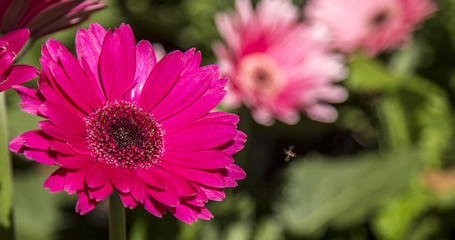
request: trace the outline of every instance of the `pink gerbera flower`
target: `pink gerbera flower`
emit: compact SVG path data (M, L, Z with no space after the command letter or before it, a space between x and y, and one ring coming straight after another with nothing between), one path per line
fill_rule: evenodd
M401 43L410 39L411 33L416 27L416 25L422 21L435 11L435 5L429 0L310 0L305 9L306 16L312 21L319 22L325 25L331 33L333 46L338 49L344 52L352 52L358 49L364 50L368 55L373 56L387 49L395 48Z
M20 86L15 88L23 99L24 111L48 119L39 123L40 130L29 131L15 138L10 144L10 149L40 163L60 166L45 182L44 186L52 192L65 190L70 194L77 193L78 199L76 211L84 215L117 188L125 207L133 208L139 204L151 213L159 217L168 211L184 222L190 223L200 218L209 220L212 216L205 206L208 199L219 201L225 197L223 188L236 186L236 180L246 177L244 171L233 163L232 155L241 149L247 136L236 129L237 115L220 112L209 112L224 98L226 79L219 79L219 71L216 65L200 67L201 54L192 50L183 53L179 51L171 52L157 63L151 43L141 40L137 45L130 27L123 24L112 32L95 23L88 28L79 30L76 37L77 59L60 43L50 38L42 48L41 64L44 72L38 82L39 91Z
M37 70L35 67L26 65L12 65L18 54L26 42L29 36L29 31L26 29L18 29L0 37L0 92L11 88L11 86L23 83L37 76Z
M332 84L340 80L346 75L340 57L332 54L327 50L327 42L320 36L321 32L315 27L305 26L298 22L298 10L289 0L264 0L259 2L254 13L250 0L236 0L237 12L229 14L221 14L217 16L216 21L218 29L225 43L218 43L213 47L220 64L222 74L230 79L228 95L224 102L227 107L238 107L242 102L251 109L254 119L261 124L272 125L275 118L289 124L293 124L299 121L299 111L305 111L310 118L321 121L328 122L334 121L337 117L337 111L325 102L334 103L343 101L347 98L347 93L344 88Z
M56 31L73 26L87 19L93 12L106 7L103 1L97 0L31 0L27 1L15 0L0 0L0 32L6 33L18 28L29 28L33 38L38 38Z

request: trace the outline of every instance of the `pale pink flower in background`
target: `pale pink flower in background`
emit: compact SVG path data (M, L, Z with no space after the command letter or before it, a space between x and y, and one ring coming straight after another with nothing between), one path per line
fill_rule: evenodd
M435 5L429 0L310 0L304 8L305 14L309 21L316 22L323 24L331 34L331 40L335 49L349 53L360 49L366 52L369 56L373 56L385 50L396 48L402 43L408 41L411 37L412 32L417 28L417 24L429 17L436 9Z
M40 62L44 72L38 82L39 91L20 86L14 87L22 98L23 111L46 118L38 124L40 129L24 133L10 142L10 149L40 163L54 165L60 167L43 183L51 192L66 191L70 194L77 193L76 211L82 214L89 212L101 201L117 189L125 207L133 208L140 204L153 215L160 217L168 211L184 222L191 223L199 219L210 219L212 215L204 205L209 200L221 201L225 196L223 188L237 186L236 180L246 177L244 171L235 164L231 155L243 148L247 136L237 129L238 116L230 113L210 112L225 96L226 79L219 79L218 65L200 66L201 54L193 49L185 52L173 51L157 62L153 46L147 41L141 41L136 45L131 28L124 24L112 31L93 23L87 30L79 29L76 38L77 59L60 43L50 38L43 47Z
M31 37L35 39L54 32L60 30L73 26L85 20L94 12L106 7L103 0L30 0L26 1L22 0L0 0L0 33L6 33L18 28L28 28L31 33Z
M25 82L36 77L38 69L32 66L24 65L13 65L18 53L23 47L28 39L29 35L29 31L26 29L19 29L8 33L0 37L0 92L11 88L11 86L20 84Z
M156 60L158 61L162 59L167 53L162 44L158 43L152 43L152 46L154 50L156 56Z
M216 16L216 24L225 43L218 42L213 46L219 62L222 74L229 79L228 88L228 94L223 104L228 107L238 107L243 103L250 109L255 120L259 123L267 125L273 124L275 118L289 124L296 124L300 118L300 112L304 111L312 119L325 122L333 122L337 117L337 109L325 103L335 103L344 101L347 97L347 90L333 83L344 78L346 74L341 57L329 52L327 42L322 35L321 29L316 26L306 26L298 21L299 15L297 7L287 0L260 0L254 12L250 0L236 0L236 12L220 14Z

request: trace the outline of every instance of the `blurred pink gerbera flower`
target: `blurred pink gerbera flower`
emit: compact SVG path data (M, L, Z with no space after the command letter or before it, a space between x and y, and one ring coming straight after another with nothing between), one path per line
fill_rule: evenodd
M11 88L11 86L23 83L37 76L37 70L35 67L26 65L12 65L18 54L26 42L29 36L29 31L26 29L18 29L0 37L0 92Z
M93 12L106 7L103 1L99 0L31 0L27 1L15 0L0 0L0 32L6 33L18 28L29 28L33 38L38 38L56 31L73 26L87 19Z
M417 24L423 20L435 11L435 7L430 0L310 0L305 9L305 13L309 20L321 23L326 26L332 36L332 43L335 48L344 52L352 52L358 49L364 50L368 55L373 56L384 50L394 48L411 37L411 32L415 29Z
M343 78L345 74L340 58L328 52L326 48L327 44L320 35L320 31L315 27L305 26L298 22L298 10L289 0L264 0L259 2L254 13L250 0L236 0L237 12L229 14L221 14L217 16L216 21L218 29L225 43L218 43L213 47L218 58L223 75L229 78L229 91L224 103L228 107L237 107L243 102L251 109L254 119L261 124L273 124L274 117L286 123L293 124L299 121L299 111L305 111L310 118L321 121L330 122L337 118L337 110L324 102L334 103L344 101L348 95L345 89L332 84Z
M119 191L121 199L126 207L133 208L138 204L160 218L167 210L184 222L191 223L199 218L208 219L213 217L205 207L207 200L222 200L225 196L222 188L236 186L236 180L244 178L245 174L233 161L232 155L241 149L247 136L235 128L239 117L233 114L218 112L210 112L221 100L225 94L224 88L227 80L219 78L219 71L216 65L200 67L201 54L192 50L183 53L178 50L168 54L157 63L154 51L149 41L141 41L137 45L130 27L123 24L112 32L92 23L88 29L80 29L76 37L77 60L60 42L50 39L43 47L40 61L44 71L38 82L39 91L20 86L15 88L22 97L25 111L48 119L39 123L40 130L30 131L15 138L10 144L10 149L38 162L60 166L45 182L44 186L52 192L65 190L70 194L77 193L78 199L76 211L84 215L115 189Z

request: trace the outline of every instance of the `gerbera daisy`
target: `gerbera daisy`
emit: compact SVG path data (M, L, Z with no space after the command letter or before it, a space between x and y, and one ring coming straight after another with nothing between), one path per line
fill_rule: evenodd
M37 70L35 67L26 65L12 65L18 54L26 42L29 36L29 31L26 29L18 29L0 37L0 92L11 88L11 86L23 83L37 76Z
M60 166L43 184L52 192L65 190L70 194L77 193L78 200L76 211L84 215L117 188L125 207L133 208L139 204L151 213L159 217L168 211L184 222L190 223L200 218L209 220L212 216L205 206L208 199L219 201L226 197L222 188L236 186L236 180L244 178L245 174L241 168L234 164L231 155L240 150L246 140L246 135L236 129L237 115L220 112L209 112L224 98L226 79L219 79L219 71L216 65L200 67L201 54L193 49L186 52L175 51L168 54L157 63L151 43L141 40L137 45L130 27L124 24L112 31L107 30L95 23L89 26L88 30L80 29L76 37L77 59L60 43L50 38L43 47L40 62L44 72L38 82L38 91L20 86L15 88L23 99L24 111L48 119L39 123L40 130L29 131L15 138L10 144L10 149L40 163Z
M228 86L228 95L223 103L228 107L237 107L243 103L251 109L254 119L259 123L267 125L273 124L275 118L289 124L295 124L300 118L299 112L304 110L310 118L320 121L331 122L337 118L337 111L325 102L333 103L345 101L347 94L344 88L332 84L345 77L345 70L341 58L329 52L327 48L327 43L321 36L320 28L307 26L298 22L298 9L288 0L260 0L254 12L250 0L236 0L236 13L218 14L215 21L225 43L215 43L214 49L219 61L222 74L230 79Z
M411 32L416 29L416 25L422 21L435 11L435 5L429 0L310 0L308 4L305 8L305 13L309 20L324 24L328 29L332 36L332 43L335 48L344 52L351 52L360 49L373 56L385 50L395 48L401 43L409 40L411 36Z
M26 28L30 29L32 38L38 38L56 31L73 26L85 20L94 12L106 7L103 1L97 0L31 0L27 1L15 0L0 0L0 32L6 33L18 28Z

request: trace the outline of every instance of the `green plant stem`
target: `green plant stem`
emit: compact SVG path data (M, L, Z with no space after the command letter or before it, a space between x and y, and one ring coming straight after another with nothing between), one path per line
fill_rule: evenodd
M14 240L14 235L12 201L12 172L11 161L9 152L8 147L8 136L7 115L5 97L5 93L0 91L0 239L7 239Z
M405 110L399 97L398 93L387 93L381 103L379 107L379 118L385 135L383 141L385 141L384 145L389 149L393 151L400 150L411 147L411 139L407 123Z
M144 240L149 238L147 238L149 231L149 225L150 216L145 214L141 212L140 214L136 215L135 221L132 224L130 228L129 235L129 240Z
M126 240L126 226L125 213L125 209L117 191L115 191L110 195L109 200L109 239L112 240Z

